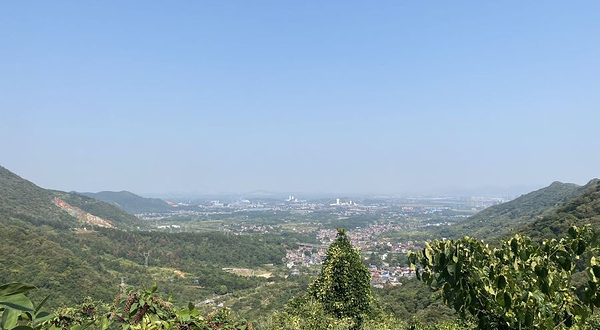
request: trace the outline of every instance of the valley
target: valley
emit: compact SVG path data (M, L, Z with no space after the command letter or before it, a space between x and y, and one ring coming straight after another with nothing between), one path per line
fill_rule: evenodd
M432 240L441 237L451 238L471 232L477 237L494 240L511 231L529 232L535 223L561 222L567 212L598 226L600 210L596 204L599 184L596 179L583 187L558 183L498 205L473 204L471 198L355 198L352 202L326 198L302 201L292 198L221 203L213 200L174 204L168 212L143 212L132 215L121 210L118 203L109 204L75 193L67 193L42 189L3 168L0 176L3 192L0 201L3 238L1 248L3 269L0 273L1 282L24 281L40 287L34 298L53 292L48 305L54 307L81 302L82 293L95 299L108 299L123 286L148 287L155 283L161 291L181 303L191 301L204 313L230 307L234 314L261 323L272 313L282 309L291 298L306 290L319 273L329 247L336 237L338 228L346 228L349 240L359 251L362 262L368 269L375 296L386 299L384 308L402 318L414 312L432 323L440 312L448 321L455 317L438 299L415 295L408 299L406 295L423 289L406 255L420 251ZM555 225L547 224L551 232L557 232ZM14 248L28 243L29 249ZM506 229L498 230L495 223L501 224ZM543 230L532 236L537 237L547 232ZM409 304L422 305L417 309ZM390 298L404 295L403 299ZM498 204L496 198L489 203Z

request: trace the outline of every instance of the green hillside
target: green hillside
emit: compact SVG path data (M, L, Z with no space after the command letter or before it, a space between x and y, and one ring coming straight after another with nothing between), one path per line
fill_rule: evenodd
M116 206L99 200L75 193L69 193L54 191L55 195L61 198L66 202L89 213L104 219L109 219L114 223L118 224L122 227L143 226L143 223L138 218Z
M148 287L156 282L165 292L172 293L174 298L184 301L194 301L206 299L214 294L254 288L266 282L265 278L243 277L226 272L222 267L253 267L266 264L280 264L285 256L285 246L282 239L248 235L239 236L222 233L174 233L131 231L139 222L137 218L112 205L81 195L43 189L3 168L0 168L0 263L0 283L20 281L30 283L39 287L35 294L41 296L52 293L49 301L50 307L80 302L87 296L102 300L110 299L117 291L122 276L131 285ZM81 222L74 210L102 218L114 224L116 228L104 228ZM65 211L55 204L55 197L66 203L71 208ZM144 267L144 252L150 252L149 265Z
M139 226L143 224L140 220L115 206L104 202L76 194L59 191L44 189L0 166L0 217L18 219L33 225L47 225L57 228L70 228L83 226L82 220L57 206L56 197L72 206L90 214L106 220L116 227L126 227Z
M18 219L25 222L36 225L50 225L54 227L69 227L76 225L76 219L55 205L53 202L54 193L49 190L43 189L11 172L0 165L0 219L4 220L9 218Z
M90 295L100 299L108 299L114 294L114 290L110 290L111 280L107 273L98 271L68 248L52 240L52 235L60 234L47 230L38 230L22 224L10 223L3 217L0 222L0 282L4 283L18 281L30 283L40 288L35 293L39 299L51 294L50 305L55 306L67 303L79 302L85 296Z
M548 186L521 196L511 201L498 205L490 207L480 212L464 221L452 227L441 229L439 236L455 238L467 235L473 237L486 240L502 237L513 229L523 225L534 221L541 216L552 213L556 209L563 203L576 198L585 192L590 185L582 186L569 183L555 182Z
M114 192L110 191L103 191L96 193L79 193L82 195L109 203L115 205L132 214L147 213L155 213L168 212L173 210L173 208L163 200L156 198L146 198L127 191Z
M579 197L567 202L558 208L552 213L539 218L532 222L521 226L518 230L534 238L540 239L545 238L558 238L566 235L568 228L574 225L579 226L590 224L596 229L600 229L600 180L594 179L587 184L583 193Z

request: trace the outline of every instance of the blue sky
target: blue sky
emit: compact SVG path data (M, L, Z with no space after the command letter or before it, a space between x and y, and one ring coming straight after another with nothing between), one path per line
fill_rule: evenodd
M235 192L257 190L315 192L392 193L434 192L452 188L525 185L542 186L555 180L584 183L600 173L600 2L426 1L98 1L3 1L0 10L0 164L45 187L66 190L90 191L127 189L140 193L186 192Z

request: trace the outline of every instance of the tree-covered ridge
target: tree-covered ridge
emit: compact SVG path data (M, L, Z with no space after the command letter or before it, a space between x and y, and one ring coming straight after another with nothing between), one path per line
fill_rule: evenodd
M581 226L585 224L591 224L593 228L600 229L600 180L594 179L585 186L585 190L583 194L559 207L556 211L521 227L518 230L529 235L534 239L551 238L557 238L563 236L572 225Z
M120 277L127 277L127 283L138 286L158 282L165 291L172 292L176 299L188 299L209 296L216 292L228 292L256 287L267 280L263 278L246 278L226 272L222 267L250 267L266 264L280 264L285 256L284 239L269 236L263 237L247 235L237 236L221 233L178 233L125 231L120 229L135 228L139 220L115 206L80 195L43 189L3 168L0 169L0 282L25 281L39 287L33 295L53 293L48 302L49 306L76 303L88 295L96 299L108 299L120 281ZM117 224L117 229L105 229L81 222L57 206L53 200L57 197L74 207ZM149 267L144 267L144 253L150 253Z
M92 215L103 219L113 224L117 227L134 227L143 224L136 217L123 211L114 205L80 195L59 191L44 189L0 166L0 220L11 218L18 219L34 225L47 225L57 228L67 228L85 225L56 205L55 201L57 197L71 205L80 209Z
M142 225L142 222L137 217L122 210L114 205L76 193L69 193L58 191L54 191L55 195L69 204L93 215L110 221L120 227L130 228Z
M563 203L578 197L586 191L592 184L592 181L583 187L575 184L555 182L547 187L528 193L508 202L490 207L480 212L461 223L451 227L442 229L439 233L441 237L446 237L457 238L465 235L487 240L501 237L508 233L513 229L523 225L534 221L541 216L550 213Z
M150 212L154 212L158 213L163 212L168 212L174 210L171 206L161 199L155 198L146 198L127 191L114 192L112 191L104 191L96 193L84 192L78 194L109 203L117 206L128 213L134 214Z
M41 188L29 181L22 178L3 167L0 166L0 221L4 221L10 218L16 219L36 225L50 225L50 226L67 228L76 224L76 219L71 216L53 203L54 192Z

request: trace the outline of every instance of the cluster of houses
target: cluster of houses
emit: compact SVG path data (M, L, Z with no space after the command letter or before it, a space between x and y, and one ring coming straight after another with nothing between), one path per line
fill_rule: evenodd
M323 244L319 245L315 244L300 244L298 248L294 250L288 250L286 256L286 266L290 271L289 275L300 275L300 267L308 267L320 265L324 259L328 245L336 238L337 230L323 229L317 231L316 236ZM386 231L395 230L396 225L373 225L368 227L355 229L347 233L353 245L364 251L371 249L384 247L388 253L383 253L379 256L382 260L386 260L389 253L405 253L418 248L413 241L409 241L400 243L382 242L377 240L377 236ZM369 269L371 273L372 283L373 287L382 288L401 284L400 278L412 278L416 274L408 267L401 267L391 266L384 261L382 266L370 265Z
M311 244L300 244L298 249L294 250L287 250L286 255L286 265L288 269L294 270L298 266L306 267L310 267L316 265L320 265L325 258L325 254L327 246Z
M371 273L371 283L374 287L379 288L383 288L387 286L392 286L401 285L400 278L411 278L415 277L415 272L408 267L378 267L371 265L369 269Z

